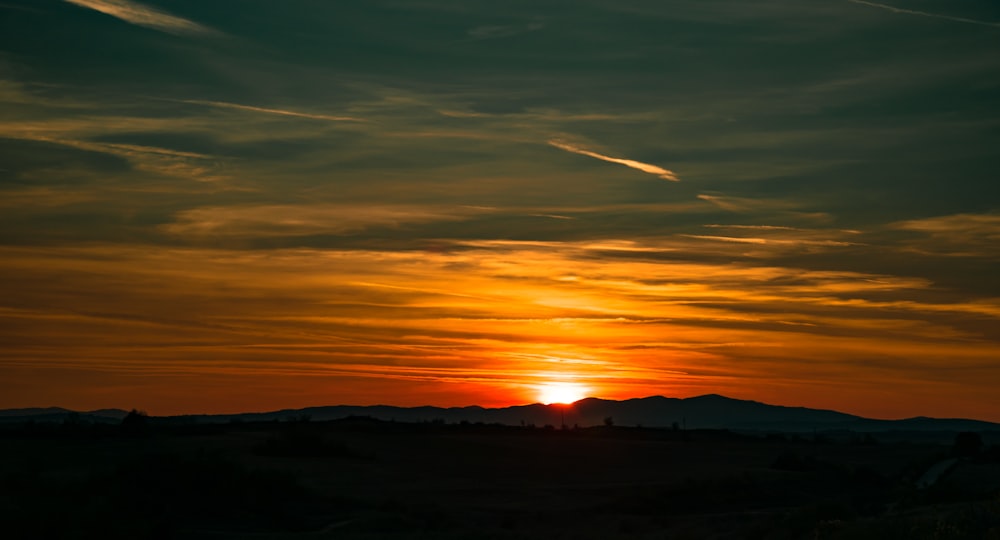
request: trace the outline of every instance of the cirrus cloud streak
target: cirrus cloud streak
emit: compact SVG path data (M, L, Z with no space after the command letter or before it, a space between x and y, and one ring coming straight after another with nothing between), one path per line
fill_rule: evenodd
M206 35L218 33L214 30L190 20L175 16L140 3L128 0L63 0L69 3L94 10L134 24L173 34L199 34Z
M681 179L674 172L661 167L633 160L607 156L599 153L587 150L559 140L549 140L548 144L556 148L569 152L594 158L600 160L621 165L654 175L662 179L676 182Z

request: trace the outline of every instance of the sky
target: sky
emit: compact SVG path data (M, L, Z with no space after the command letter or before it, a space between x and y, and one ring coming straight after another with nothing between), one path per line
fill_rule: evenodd
M1000 7L992 0L416 0L0 0L0 407L139 408L157 414L241 412L336 404L495 406L532 403L552 384L608 399L716 394L777 404L833 409L878 418L929 416L1000 420Z

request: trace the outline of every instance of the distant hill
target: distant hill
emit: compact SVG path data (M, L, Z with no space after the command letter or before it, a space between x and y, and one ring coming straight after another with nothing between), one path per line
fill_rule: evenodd
M532 404L499 408L485 408L476 406L448 408L431 407L359 406L330 406L256 413L178 417L177 420L197 422L232 421L270 421L306 417L315 421L335 420L351 416L366 416L378 419L408 422L478 422L517 425L587 426L600 425L609 417L614 424L622 426L671 427L676 423L679 428L694 429L721 429L798 432L843 430L848 431L1000 431L1000 424L967 419L938 419L922 417L902 420L875 420L829 410L779 406L716 395L706 395L690 398L671 398L656 396L619 401L589 398L567 405Z
M29 421L40 422L55 422L60 423L68 421L76 421L92 423L118 423L127 415L127 411L116 409L104 409L80 412L58 407L49 407L45 408L25 408L0 410L0 424L9 423L21 423Z
M559 426L563 424L582 427L600 425L610 418L615 425L654 427L692 429L723 429L786 432L843 431L868 432L903 431L1000 431L1000 424L969 419L941 419L922 417L899 420L870 419L830 410L780 406L711 394L688 398L672 398L657 396L619 401L589 398L567 405L545 405L540 403L500 408L485 408L477 406L445 408L438 407L354 406L343 405L290 409L268 412L215 415L189 415L159 418L161 422L176 423L265 422L307 418L313 421L337 420L353 416L363 416L381 420L407 422L492 423L511 425ZM32 408L0 411L0 423L20 422L31 420L38 422L61 422L75 414L79 420L99 423L116 422L126 415L126 411L113 409L85 412L75 412L59 408Z

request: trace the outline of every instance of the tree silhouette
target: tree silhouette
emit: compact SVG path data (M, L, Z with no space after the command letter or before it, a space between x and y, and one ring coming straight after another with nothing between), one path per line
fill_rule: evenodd
M148 429L148 414L144 411L133 409L122 419L120 426L122 433L132 436L144 435Z

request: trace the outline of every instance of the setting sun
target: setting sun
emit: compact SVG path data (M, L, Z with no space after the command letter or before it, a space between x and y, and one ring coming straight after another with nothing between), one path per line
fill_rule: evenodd
M587 388L582 385L577 383L561 382L553 382L544 384L539 386L539 398L542 403L547 404L551 404L555 403L562 404L568 404L577 401L586 397Z

